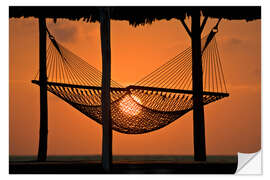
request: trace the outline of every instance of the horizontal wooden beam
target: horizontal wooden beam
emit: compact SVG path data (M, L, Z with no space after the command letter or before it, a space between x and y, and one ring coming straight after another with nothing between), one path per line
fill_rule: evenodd
M165 92L176 93L189 94L193 94L193 91L191 90L172 89L166 88L147 87L145 86L128 86L127 89L131 89L136 90L136 89L143 90L156 91ZM220 96L227 97L229 96L229 93L224 93L214 92L205 91L204 90L203 95Z
M66 87L75 88L88 89L101 90L101 86L91 86L81 85L69 84L63 83L51 82L47 82L47 85L55 86L59 86ZM116 91L127 91L127 89L125 88L121 88L111 87L111 90ZM35 84L40 85L40 82L36 80L32 80L32 83Z
M193 91L191 90L172 89L166 88L148 87L146 86L136 86L132 85L124 88L122 88L110 87L111 91L121 91L140 90L157 91L162 92L176 93L189 94L193 94ZM74 88L88 89L101 90L101 87L97 86L92 86L78 85L61 83L53 82L47 82L48 85L57 86L67 87ZM229 93L212 92L208 91L204 91L203 94L204 95L217 96L228 97L229 95ZM35 80L32 80L32 83L39 85L40 84L39 81Z

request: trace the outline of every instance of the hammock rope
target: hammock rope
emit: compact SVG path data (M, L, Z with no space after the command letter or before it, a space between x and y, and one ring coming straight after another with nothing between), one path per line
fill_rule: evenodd
M119 132L129 134L139 134L153 131L161 128L171 123L188 112L193 109L192 72L192 50L190 47L177 55L166 63L133 85L124 87L111 79L111 89L110 93L111 97L112 128ZM47 90L57 96L87 116L99 123L102 124L101 109L101 87L102 73L59 43L55 39L48 30L49 43L47 50ZM202 39L202 48L203 86L203 101L204 105L208 104L228 96L226 85L216 41L214 35L210 33ZM34 79L32 83L39 84L38 79ZM209 35L214 36L209 39Z

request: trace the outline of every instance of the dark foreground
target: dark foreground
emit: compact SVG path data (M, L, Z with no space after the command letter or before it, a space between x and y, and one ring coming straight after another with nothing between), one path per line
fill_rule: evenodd
M114 161L112 169L110 174L233 174L236 170L237 166L237 162L187 162L175 162L153 161ZM22 161L18 162L9 162L9 173L12 174L102 174L107 173L103 169L100 161L50 161L46 162L28 161Z

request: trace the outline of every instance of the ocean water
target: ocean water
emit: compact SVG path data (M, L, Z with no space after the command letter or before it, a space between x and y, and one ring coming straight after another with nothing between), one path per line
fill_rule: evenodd
M159 161L180 162L190 162L194 161L194 160L193 156L187 155L176 156L168 155L116 155L112 157L114 161ZM79 155L69 156L64 156L59 155L55 156L49 156L47 157L47 161L101 161L101 156L99 155L83 155L77 156ZM237 156L236 156L214 155L216 156L207 156L207 162L213 162L228 163L237 162ZM22 161L33 161L37 160L37 156L9 156L9 161L13 162Z

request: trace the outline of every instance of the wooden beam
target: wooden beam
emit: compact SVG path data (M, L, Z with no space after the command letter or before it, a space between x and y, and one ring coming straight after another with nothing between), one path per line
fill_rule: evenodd
M107 8L101 8L100 13L100 30L101 38L102 60L102 85L101 89L102 93L101 97L102 109L102 119L103 129L102 154L102 163L103 167L106 172L110 172L112 165L112 123L111 114L110 95L110 91L111 69L111 59L110 36L110 10L107 6Z
M208 18L208 16L205 16L201 26L200 29L200 33L202 33Z
M192 45L192 89L194 93L193 98L193 122L194 144L194 160L197 161L205 161L206 159L205 133L204 117L203 94L203 78L202 67L201 44L201 38L200 15L200 10L198 9L194 9L191 16L192 20L191 26L192 34L192 39L191 37Z
M220 18L216 24L212 29L208 36L205 44L203 48L202 53L204 52L204 51L212 40L217 32L218 32L218 26L222 18Z
M84 85L68 84L64 83L52 82L47 82L47 85L50 86L68 87L73 88L88 89L97 90L101 90L102 87L98 86L90 86ZM111 87L110 90L113 91L127 91L127 89L125 88L121 88ZM36 80L32 80L32 83L35 84L40 85L40 82Z
M175 93L186 94L193 94L195 93L191 90L172 89L164 88L149 87L143 86L135 86L131 85L133 86L129 86L125 89L130 90L128 89L139 90L137 89L142 90L154 91L163 92ZM208 91L202 91L203 95L218 96L227 97L230 95L227 93L212 92Z
M110 91L124 91L122 92L133 90L145 90L152 91L167 92L172 93L189 94L193 94L193 91L191 90L172 89L166 88L160 88L144 86L137 86L131 85L125 88L118 88L112 87L111 86ZM73 88L88 89L97 90L101 90L101 87L97 86L92 86L80 85L61 83L51 82L47 82L47 85L50 86L57 86ZM203 91L203 95L220 96L224 97L228 97L229 95L229 93L213 92L207 91ZM40 85L39 81L35 80L32 80L32 83L35 84Z
M182 19L180 19L180 20L186 31L189 35L191 37L192 37L192 33L191 32L187 26L184 20Z
M38 161L46 161L47 155L47 149L48 129L48 115L47 94L47 87L46 58L46 20L44 17L40 17L39 20L39 71L40 91L40 133L39 140L38 157Z

